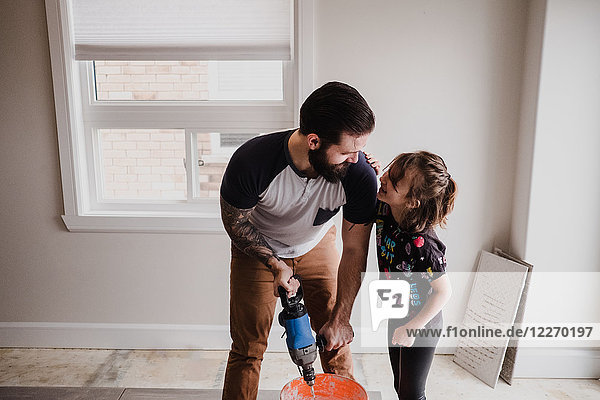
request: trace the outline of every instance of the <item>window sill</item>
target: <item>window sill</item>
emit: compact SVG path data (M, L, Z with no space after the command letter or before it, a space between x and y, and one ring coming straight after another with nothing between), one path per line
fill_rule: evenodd
M148 215L122 214L124 215L61 215L65 225L70 232L111 232L152 233L198 233L221 234L225 233L220 217L212 214L206 214Z

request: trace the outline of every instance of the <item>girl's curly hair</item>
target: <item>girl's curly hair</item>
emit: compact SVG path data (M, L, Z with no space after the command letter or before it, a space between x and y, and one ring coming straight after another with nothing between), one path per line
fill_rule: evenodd
M416 206L403 211L400 227L407 232L420 232L438 225L444 228L447 222L447 215L452 211L457 192L457 185L447 170L446 164L440 156L426 151L419 151L410 153L404 153L397 156L390 164L388 173L391 184L395 188L398 181L402 179L409 170L414 172L410 190L407 195L407 199L412 201Z

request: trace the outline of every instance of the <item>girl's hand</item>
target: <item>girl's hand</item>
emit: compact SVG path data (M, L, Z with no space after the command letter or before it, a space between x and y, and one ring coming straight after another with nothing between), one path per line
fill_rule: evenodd
M406 347L411 347L415 341L415 337L409 337L407 329L413 329L405 325L400 327L395 330L392 339L392 344L401 346Z
M371 153L365 153L363 152L365 155L367 161L375 171L378 176L381 171L381 166L380 161L375 158L374 157Z

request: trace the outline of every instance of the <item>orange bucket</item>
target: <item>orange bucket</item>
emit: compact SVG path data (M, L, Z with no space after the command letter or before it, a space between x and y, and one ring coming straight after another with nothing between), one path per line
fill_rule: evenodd
M339 375L331 374L317 374L315 378L314 391L315 397L313 398L310 388L301 376L286 384L281 391L280 396L281 400L341 400L367 400L368 398L366 391L360 384L353 380Z

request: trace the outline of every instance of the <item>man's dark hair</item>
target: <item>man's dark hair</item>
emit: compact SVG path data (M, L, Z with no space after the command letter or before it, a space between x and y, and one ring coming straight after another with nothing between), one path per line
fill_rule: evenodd
M317 134L325 147L334 144L339 144L343 132L357 137L371 133L375 124L374 114L365 100L356 89L344 83L338 82L328 82L311 93L303 103L300 110L300 133L306 135L313 133Z

